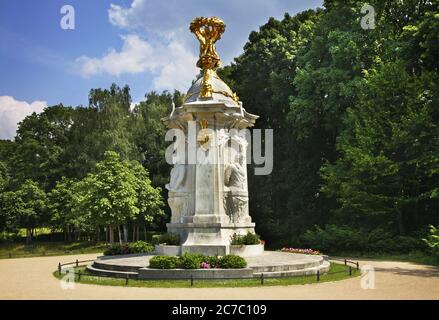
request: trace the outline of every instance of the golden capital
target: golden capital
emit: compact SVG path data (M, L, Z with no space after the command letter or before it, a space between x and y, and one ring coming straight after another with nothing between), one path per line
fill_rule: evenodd
M207 18L201 17L197 17L191 22L190 27L190 31L195 34L200 43L200 50L199 59L197 63L197 66L204 70L205 69L210 69L214 70L221 66L221 61L218 54L216 50L215 44L221 37L225 30L225 26L224 22L220 19L216 17Z
M200 95L203 98L211 98L213 92L212 83L212 79L215 73L215 70L221 66L221 61L216 50L215 44L221 37L225 30L225 25L223 21L216 17L207 18L203 17L197 17L190 23L190 31L195 34L200 43L200 48L199 59L197 63L197 66L202 69L203 79Z

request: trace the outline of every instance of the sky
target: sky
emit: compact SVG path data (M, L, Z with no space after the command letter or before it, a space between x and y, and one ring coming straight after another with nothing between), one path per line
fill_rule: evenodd
M251 31L256 30L271 17L282 19L286 11L292 15L304 10L321 6L324 0L129 0L0 0L0 139L13 139L18 123L33 112L42 112L44 107L61 103L72 106L87 105L88 92L93 88L107 88L113 83L130 86L134 103L142 100L146 92L178 89L185 92L198 72L196 66L199 44L194 35L188 31L190 21L197 16L218 16L226 23L226 32L217 44L217 49L224 64L228 64L241 53Z

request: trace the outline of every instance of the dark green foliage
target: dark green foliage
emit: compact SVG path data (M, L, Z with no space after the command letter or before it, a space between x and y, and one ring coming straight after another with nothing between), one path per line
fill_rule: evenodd
M166 233L165 234L157 235L153 235L152 240L153 244L162 244L173 245L175 246L180 245L180 240L178 234Z
M201 264L204 260L204 256L200 254L188 253L184 253L183 255L179 257L179 260L178 267L182 269L199 269Z
M154 246L146 242L142 241L135 241L137 242L129 243L128 246L130 253L150 253L154 251Z
M235 269L244 268L248 265L245 259L239 256L233 255L226 255L222 257L221 258L219 262L219 267L223 269Z
M176 269L179 265L180 260L179 257L171 256L153 256L149 261L149 267L155 269Z
M129 254L130 252L129 248L127 244L119 245L121 244L113 244L115 245L111 245L104 251L104 255L106 256L110 256L119 255Z
M117 244L109 246L104 252L104 255L108 256L117 255L131 254L142 253L150 253L154 251L154 246L146 242L142 241L138 241L133 243L125 244Z
M436 227L431 225L430 228L429 234L427 238L422 240L427 244L428 248L429 246L429 251L436 256L439 257L439 228Z
M308 230L300 239L300 245L307 247L311 247L330 254L332 253L343 252L347 253L351 252L380 253L398 253L402 254L420 250L425 250L425 246L419 238L394 235L381 229L377 229L372 231L367 231L345 226L327 225L323 228L316 226L314 230Z
M251 232L249 232L245 235L239 235L235 233L231 238L231 245L253 245L260 244L260 236Z
M175 269L179 268L184 269L200 269L203 262L206 262L210 264L211 268L234 269L244 268L248 265L244 258L234 255L228 255L221 257L205 256L200 254L186 253L180 257L170 256L155 256L150 259L149 267L156 269Z
M211 268L220 268L220 265L221 257L215 256L205 256L202 258L202 262L204 262L210 265Z

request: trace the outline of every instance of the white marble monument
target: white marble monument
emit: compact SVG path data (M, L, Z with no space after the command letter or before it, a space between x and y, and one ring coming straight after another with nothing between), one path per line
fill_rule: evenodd
M171 115L163 119L169 128L180 129L185 135L185 139L176 139L174 148L186 151L177 155L167 188L169 192L168 202L172 212L171 222L167 224L168 232L178 234L182 246L171 248L163 247L158 251L162 254L181 254L185 252L197 252L209 255L221 255L233 253L230 243L233 233L242 234L254 231L255 224L251 221L248 205L247 166L247 141L241 130L253 126L258 116L246 112L238 98L215 72L221 63L215 48L215 43L221 36L225 29L224 23L217 18L196 18L191 24L190 30L195 34L200 42L200 58L197 65L201 69L201 73L188 92L184 104L177 108L173 107ZM261 253L264 247L256 248L250 255ZM191 132L196 139L191 139Z

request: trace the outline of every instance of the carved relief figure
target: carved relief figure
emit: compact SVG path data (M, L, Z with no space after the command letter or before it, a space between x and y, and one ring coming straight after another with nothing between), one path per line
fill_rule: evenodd
M246 193L246 167L244 155L242 153L238 153L233 162L225 166L224 183L226 188L224 196L224 208L226 213L229 217L231 222L240 223L242 218L247 216L248 208L248 197Z

